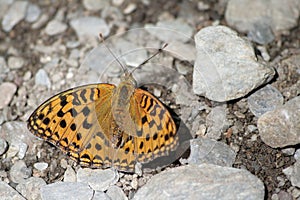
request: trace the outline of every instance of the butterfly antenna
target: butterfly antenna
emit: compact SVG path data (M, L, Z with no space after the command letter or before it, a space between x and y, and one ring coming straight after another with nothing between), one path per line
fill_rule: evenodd
M146 59L140 64L129 73L132 74L135 70L140 68L144 65L150 60L154 57L162 52L164 48L165 49L168 45L168 43L165 43L162 47L157 50L156 53L153 54L153 55Z
M116 56L106 44L103 36L102 33L99 33L99 37L104 46L111 54L114 58L119 64L123 70L125 72L123 73L128 73L128 72L127 68L125 68L118 58Z

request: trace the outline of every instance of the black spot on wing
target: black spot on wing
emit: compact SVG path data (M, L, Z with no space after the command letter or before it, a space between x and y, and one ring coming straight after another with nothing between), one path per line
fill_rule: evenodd
M72 123L70 127L71 130L74 131L76 130L76 124L74 123Z
M65 120L64 119L60 121L60 126L61 128L65 128L67 124Z
M88 129L90 129L92 126L92 124L87 121L87 120L86 118L83 122L83 128Z
M67 99L66 96L63 95L59 97L60 99L60 104L63 108L66 104L67 106L68 101L67 103Z
M43 124L48 125L50 121L51 120L47 117L43 120Z
M72 93L73 97L72 103L73 105L77 105L77 106L82 104L80 102L78 96L76 92L74 92Z
M150 103L147 108L146 111L149 112L153 105L153 101L154 101L151 97L149 100Z
M43 119L45 115L42 113L41 112L38 116L38 119L41 120Z
M65 113L60 109L57 113L58 118L59 117L63 117Z
M83 100L86 104L87 100L85 96L86 92L87 92L86 89L84 89L80 92L80 96L82 100Z
M89 115L90 111L90 110L86 105L82 111L83 115L86 117Z

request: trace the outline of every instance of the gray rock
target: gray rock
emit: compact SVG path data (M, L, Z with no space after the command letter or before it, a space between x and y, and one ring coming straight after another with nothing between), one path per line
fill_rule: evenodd
M101 191L95 191L94 195L93 196L92 200L111 200L113 199L109 198L109 196L105 193Z
M115 74L120 72L120 67L116 62L112 62L115 61L114 57L109 52L103 45L104 44L100 44L100 45L92 50L85 58L80 67L82 69L83 69L96 72L101 75L104 74ZM102 80L101 80L101 76L99 81L104 81Z
M28 3L27 1L15 1L10 7L7 11L3 18L2 23L2 27L5 32L8 32L12 30L14 26L20 22L22 20L23 20L26 14L26 11Z
M124 0L112 0L112 4L116 6L121 6L124 2Z
M25 200L25 198L23 197L15 190L6 183L2 181L0 181L0 195L1 197L5 197L5 199L10 200Z
M262 182L248 171L234 168L224 167L213 165L204 164L197 166L183 166L164 171L154 176L142 187L138 190L133 199L187 199L204 199L202 200L210 199L246 199L251 200L264 199L264 186Z
M259 21L259 22L254 23L252 28L250 29L248 33L248 37L250 40L255 42L259 44L267 44L273 41L275 37L274 36L272 30L270 26Z
M103 37L105 37L109 35L110 31L110 29L107 24L102 18L94 17L83 17L75 19L74 19L70 21L71 26L75 31L79 39L83 42L90 38L98 38L100 32L101 34L102 32Z
M0 95L0 109L2 109L6 106L9 105L9 104L13 98L14 95L17 89L17 87L14 83L8 82L2 82L0 86L0 90L2 94L6 94L4 95Z
M45 29L46 34L50 35L51 36L59 34L63 32L67 29L67 25L66 24L59 21L55 19L51 21L50 21L47 25Z
M28 5L26 14L25 21L26 21L30 23L36 22L40 16L41 14L41 10L39 6L35 4L29 3L29 5Z
M128 199L123 191L120 187L114 186L110 186L107 190L106 194L111 198L109 199L118 200L126 200Z
M104 169L106 170L100 169L94 169L84 168L80 168L77 172L77 182L81 182L86 183L94 190L103 191L107 190L107 188L111 185L115 184L118 180L119 178L118 174L115 170L109 169Z
M262 88L250 95L247 99L248 105L250 110L255 116L259 117L265 113L272 110L276 109L276 107L283 105L284 99L282 95L276 88L271 85L266 85L266 86Z
M197 164L197 165L206 163L207 164L213 164L221 166L226 166L231 167L233 164L235 160L236 154L229 146L221 142L217 142L217 141L206 138L199 138L191 140L190 139L190 144L191 152L187 162L190 164Z
M257 50L259 50L263 59L266 61L270 61L270 59L271 59L269 54L265 46L256 46Z
M227 112L226 104L221 104L223 105L218 105L212 108L211 112L207 115L206 121L207 131L206 136L209 138L217 140L220 139L221 135L229 126L229 122L228 122L226 114Z
M242 4L241 1L237 0L230 0L227 5L225 16L226 21L229 25L235 27L238 31L246 32L254 28L252 27L259 22L263 22L272 28L275 33L284 30L289 29L297 25L297 20L299 16L300 9L300 5L298 0L288 0L283 7L282 5L282 1L278 0L263 1L257 0L243 0Z
M23 156L21 155L28 149L29 152L32 152L33 146L38 142L42 142L38 140L37 139L37 138L31 134L30 133L27 128L27 124L25 122L11 121L10 122L6 122L2 125L2 129L0 129L0 137L5 138L9 145L9 148L6 154L7 154L8 159L9 158L16 155L20 151L24 151L20 153L19 158Z
M257 123L260 136L263 141L268 145L274 148L287 146L291 145L295 145L300 143L300 95L290 100L283 105L272 111L270 111L264 114L259 118Z
M293 156L295 152L295 148L287 148L280 150L285 154L291 156Z
M300 149L297 149L294 155L295 160L299 161L300 163Z
M135 11L137 7L137 5L133 3L129 3L125 9L124 8L123 13L127 15Z
M110 4L110 0L84 0L83 3L84 7L88 10L95 11L97 11L109 6Z
M193 80L193 89L195 94L203 95L212 100L222 102L239 98L244 96L254 89L267 82L273 77L275 73L274 69L257 62L252 46L245 40L239 37L236 32L224 26L214 26L201 29L195 36L197 55L194 67Z
M76 182L76 174L72 167L71 166L67 166L67 168L64 174L64 182Z
M47 87L48 88L52 87L51 86L51 83L49 77L47 73L44 69L39 69L35 76L35 84L38 85L43 85Z
M171 55L178 59L183 60L190 61L190 62L195 60L196 56L196 51L195 47L190 44L185 44L181 42L176 41L172 41L164 50L168 52L170 52Z
M31 177L23 181L16 186L16 190L21 194L27 199L29 199L36 200L41 199L40 188L45 185L46 185L46 182L41 178L35 177Z
M1 0L0 3L0 19L4 18L3 17L6 13L9 8L14 1L15 0Z
M32 24L32 29L38 29L43 26L48 22L49 18L49 16L47 14L43 13L36 22Z
M57 200L61 200L72 199L81 200L92 199L94 191L85 183L81 183L77 182L76 183L70 182L55 182L57 183L50 184L42 187L41 190L41 196L43 200L53 200L53 199Z
M10 56L8 59L8 67L11 69L19 69L23 67L25 63L25 61L22 57Z
M147 31L152 35L158 38L158 39L167 43L171 43L175 41L184 42L186 42L192 39L193 30L194 29L181 19L175 19L177 20L158 21L156 25L150 24L146 24L145 27L146 31Z
M0 56L0 83L1 83L7 78L7 74L9 71L9 69L4 58L5 57Z
M8 68L4 57L0 56L0 73L7 73L9 70L9 68Z
M9 172L10 178L14 183L19 183L23 182L23 181L31 176L32 172L32 170L26 166L25 162L23 160L19 160L14 163Z
M7 151L8 147L6 140L5 140L2 138L0 138L0 157L2 155Z
M26 153L28 149L28 145L26 143L22 142L20 142L19 145L19 150L17 155L19 159L23 159L24 158Z
M127 66L131 66L136 67L144 61L148 57L146 49L141 47L136 44L122 38L117 38L113 40L113 43L116 49L116 52L120 52L119 55L121 60L124 61Z
M283 168L283 172L291 182L292 185L296 187L300 187L300 161L298 160L297 159L296 163L295 163L291 166L284 169Z
M43 171L48 168L48 163L44 162L36 162L38 163L34 163L34 165L33 165L35 169L40 170L38 171Z
M286 192L288 191L280 190L277 195L278 200L293 200L296 198L293 198L292 193L291 195L290 191ZM272 198L272 200L277 200L273 198Z

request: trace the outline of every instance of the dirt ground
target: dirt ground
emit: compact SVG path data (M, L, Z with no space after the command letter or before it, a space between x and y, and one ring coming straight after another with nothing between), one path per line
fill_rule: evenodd
M252 135L258 135L258 129L246 135L245 135L248 125L257 125L257 118L249 110L245 101L237 100L228 103L229 113L230 120L234 121L234 126L238 127L237 134L231 134L232 130L229 128L226 135L223 135L221 141L231 146L236 146L240 147L233 167L240 168L245 168L262 180L266 189L267 199L270 199L272 194L276 193L277 187L286 192L292 186L288 180L283 186L278 185L280 181L276 177L285 177L282 171L285 168L292 165L295 161L293 157L282 153L281 149L274 149L263 143L258 136L256 142L250 142ZM59 36L63 40L66 38L76 38L74 31L70 28L62 34L53 38L46 35L41 35L40 32L43 27L36 30L32 30L27 22L21 22L8 34L0 30L0 39L1 43L0 50L0 54L6 57L8 54L7 47L12 46L22 52L21 56L30 61L27 65L19 70L12 71L10 75L6 80L12 79L16 80L19 77L23 77L28 70L34 75L41 66L40 59L40 55L32 53L30 46L38 40L42 40L46 44L51 45ZM157 22L159 16L164 10L176 17L179 11L178 5L183 1L166 1L161 7L161 1L157 0L149 1L151 5L147 6L139 1L135 0L137 7L136 11L132 13L130 20L128 20L128 25L137 24L153 23ZM40 148L44 149L38 159L33 155L27 155L24 159L28 166L32 166L36 162L49 162L49 156L58 158L57 163L50 164L50 170L43 176L48 184L61 178L65 170L58 163L67 160L71 163L63 153L50 144L44 142ZM285 34L277 36L273 42L266 46L272 61L279 58L282 59L290 55L282 53L287 51L290 52L299 50L300 42L300 25L298 21L298 26ZM224 12L225 8L222 3L215 1L206 1L212 9L205 11L201 11L202 18L197 23L197 29L210 25L215 20L219 20L221 24L226 25L224 18ZM59 8L65 7L65 9L83 9L79 1L51 1L51 8L49 1L31 1L41 6L43 12L47 12L49 16L54 16ZM299 80L289 72L289 81L275 83L280 87L276 88L281 91ZM13 162L6 161L0 163L0 168L8 172ZM191 12L197 12L197 1L189 1ZM234 114L236 110L243 113L244 117L239 117ZM10 108L13 112L19 112L15 104ZM192 83L192 77L191 73L185 77ZM278 67L278 62L271 63L275 69ZM111 34L116 30L112 27ZM128 3L124 3L124 9ZM210 101L206 99L208 106ZM286 100L291 97L285 97L285 102ZM277 82L275 78L272 82ZM163 90L163 94L168 92ZM19 120L19 116L14 120Z

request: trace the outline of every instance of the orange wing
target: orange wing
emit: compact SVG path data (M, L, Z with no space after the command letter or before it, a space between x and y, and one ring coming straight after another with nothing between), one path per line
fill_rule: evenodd
M168 110L164 106L158 99L148 92L141 89L137 88L134 94L131 99L130 105L130 110L131 116L134 121L136 125L136 130L133 134L134 140L128 142L124 145L123 149L133 146L133 150L139 162L144 163L148 162L152 160L157 157L168 154L168 152L174 150L178 144L178 138L176 134L176 126Z
M105 119L109 118L112 94L115 86L110 84L92 84L71 89L58 94L50 98L35 110L28 120L28 129L37 136L46 140L58 147L68 154L82 165L88 165L92 167L111 167L113 152L112 153L109 138L109 132L103 124L105 120L101 122L97 119Z

